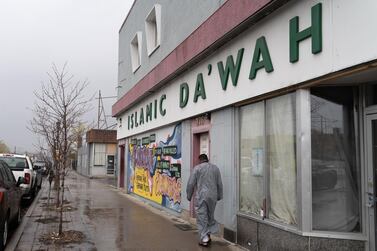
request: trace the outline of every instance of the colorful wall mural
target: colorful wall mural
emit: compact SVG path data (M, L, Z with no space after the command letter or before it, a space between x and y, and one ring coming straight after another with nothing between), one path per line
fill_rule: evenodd
M129 140L128 161L128 191L155 202L161 205L179 212L181 211L180 205L181 201L181 187L182 183L181 176L181 141L182 127L180 123L175 126L160 130L152 134L133 138Z

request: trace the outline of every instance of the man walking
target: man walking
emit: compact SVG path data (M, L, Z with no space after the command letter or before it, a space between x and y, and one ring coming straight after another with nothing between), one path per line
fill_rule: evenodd
M217 201L221 200L223 197L223 188L220 171L217 166L208 162L208 158L206 154L201 154L199 157L200 164L194 167L194 169L189 179L186 190L188 200L191 201L195 187L196 189L196 194L195 207L197 219L197 224L200 241L199 242L200 245L206 246L211 242L210 235L211 233L215 233L219 231L219 226L214 218L214 214Z

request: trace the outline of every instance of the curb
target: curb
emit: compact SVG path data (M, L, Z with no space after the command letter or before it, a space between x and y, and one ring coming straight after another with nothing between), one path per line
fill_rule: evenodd
M9 241L4 251L11 251L15 250L17 246L25 228L29 220L31 215L35 208L38 203L40 197L42 193L42 189L44 190L44 188L41 189L40 189L37 195L34 199L33 203L32 203L27 211L23 217L21 223L17 228L12 237Z

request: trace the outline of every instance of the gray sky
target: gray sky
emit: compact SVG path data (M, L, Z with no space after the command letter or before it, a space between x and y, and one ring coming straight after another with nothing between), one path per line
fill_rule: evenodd
M38 138L25 128L32 117L31 109L35 100L33 90L39 91L41 87L41 82L47 80L46 72L50 72L52 63L59 67L68 62L68 72L74 75L76 80L88 80L90 84L87 90L89 97L101 90L103 96L116 96L118 51L118 32L134 0L1 0L0 9L0 137L12 150L17 147L18 151L33 151ZM97 104L94 100L93 105L93 110L84 118L92 122L96 120ZM116 100L104 100L106 113L111 116L111 106ZM110 119L110 123L115 121Z

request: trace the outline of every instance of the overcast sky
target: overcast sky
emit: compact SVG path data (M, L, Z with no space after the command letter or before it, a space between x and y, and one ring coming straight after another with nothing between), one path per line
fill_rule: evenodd
M38 138L26 129L27 125L32 117L31 109L35 100L33 90L40 91L42 81L47 81L46 72L51 71L52 62L60 67L67 61L69 73L73 74L76 80L88 80L90 84L87 90L89 97L101 90L103 96L116 96L118 51L118 32L134 0L1 0L0 9L0 137L12 150L17 146L17 151L33 151ZM93 111L86 115L86 120L96 121L97 111L97 101L93 101ZM111 115L111 106L116 100L106 99L105 104L106 114Z

